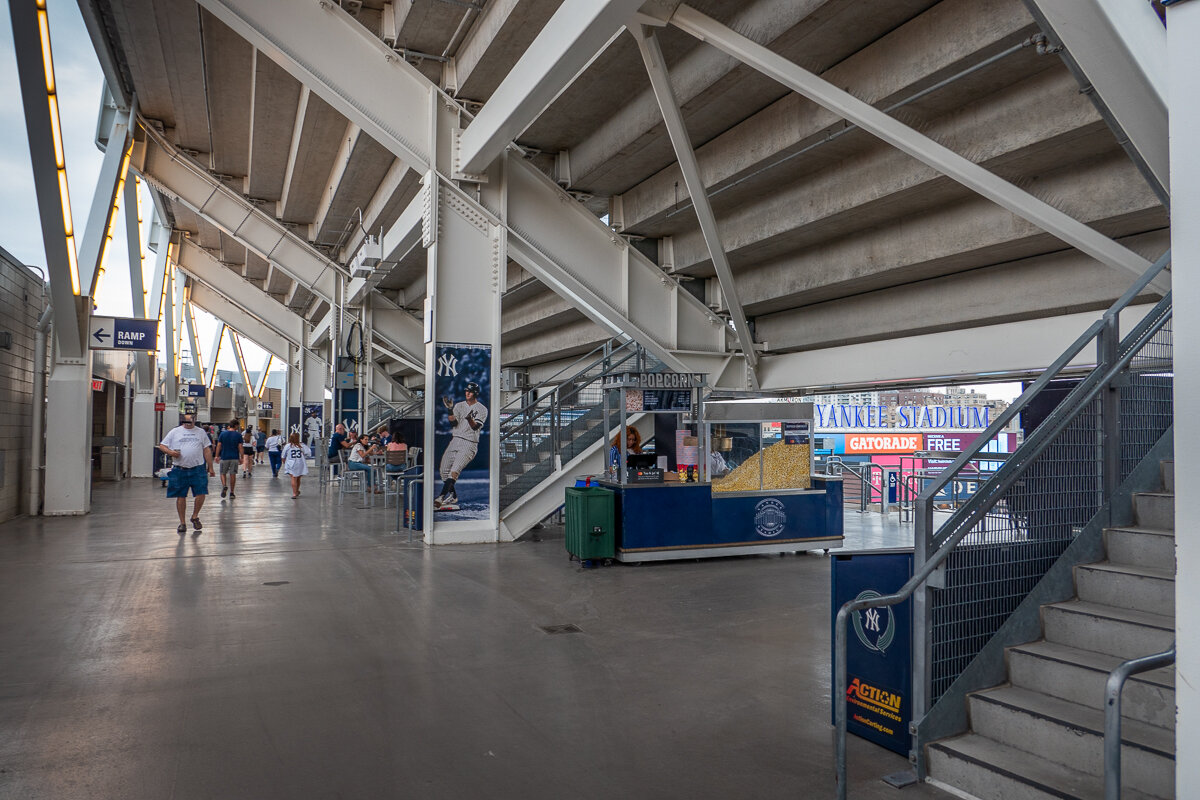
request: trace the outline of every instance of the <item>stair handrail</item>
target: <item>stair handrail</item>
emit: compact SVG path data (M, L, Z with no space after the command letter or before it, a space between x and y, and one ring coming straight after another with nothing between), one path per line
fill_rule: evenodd
M610 339L599 345L570 364L561 368L554 374L523 390L522 394L551 386L556 386L587 372L602 364L621 351L628 349L636 349L637 345L633 339L622 342L616 339ZM500 409L503 414L510 408L525 403L525 399L519 395ZM587 366L579 368L584 362L588 362ZM569 377L562 377L569 372ZM513 415L520 414L516 410Z
M509 420L516 419L515 428L507 431L502 431L501 440L508 438L524 427L531 427L535 421L559 409L562 403L574 397L607 374L614 368L622 366L632 359L641 356L640 347L634 343L634 347L616 360L612 358L625 347L618 348L610 355L595 362L559 383L551 392L528 403L501 422L502 429ZM575 384L574 378L607 361L609 362L603 371L589 378L587 382ZM573 383L573 390L563 394L560 390L561 384L569 382ZM545 407L535 411L543 403Z
M1104 770L1105 800L1121 800L1121 695L1127 679L1133 675L1174 664L1176 659L1176 646L1173 642L1171 647L1165 651L1125 661L1110 671L1106 683L1105 700L1104 749Z
M990 502L1011 488L1028 464L1041 455L1084 405L1090 402L1125 368L1143 344L1153 338L1170 317L1171 293L1167 293L1123 341L1113 341L1117 334L1119 314L1171 263L1169 249L1097 320L1009 407L924 490L918 498L919 513L916 520L914 574L898 591L883 596L853 600L842 605L835 618L835 771L838 800L845 800L847 793L846 775L847 677L847 633L850 614L861 610L895 605L910 598L934 573L991 508ZM933 498L967 462L979 458L978 453L1093 340L1099 338L1098 353L1111 356L1111 360L1100 358L1097 365L1025 441L964 505L954 512L941 530L951 529L951 533L933 542L932 531ZM914 717L925 710L924 686L917 667L925 667L920 658L914 657L913 701Z

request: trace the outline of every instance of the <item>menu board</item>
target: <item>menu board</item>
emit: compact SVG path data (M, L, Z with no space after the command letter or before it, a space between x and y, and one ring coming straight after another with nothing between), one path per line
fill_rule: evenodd
M642 398L642 410L649 412L690 412L692 403L692 390L644 390L641 392Z
M783 439L785 444L792 445L809 444L809 424L806 422L783 422L782 427Z

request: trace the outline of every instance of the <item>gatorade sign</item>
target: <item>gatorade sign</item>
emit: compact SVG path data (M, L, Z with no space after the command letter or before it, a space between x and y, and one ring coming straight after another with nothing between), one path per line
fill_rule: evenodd
M922 449L923 441L923 434L900 434L875 433L871 434L845 434L845 453L850 454L871 454L910 453Z

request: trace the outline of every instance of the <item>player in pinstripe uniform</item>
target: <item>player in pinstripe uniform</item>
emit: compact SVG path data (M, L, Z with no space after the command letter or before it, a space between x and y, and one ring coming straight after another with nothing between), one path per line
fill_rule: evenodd
M478 399L479 383L471 382L466 385L464 392L465 400L454 403L449 396L444 396L441 401L450 412L449 419L453 425L451 441L444 452L439 464L439 470L443 483L442 492L435 500L435 507L459 504L454 484L461 473L475 456L477 451L480 435L489 411Z

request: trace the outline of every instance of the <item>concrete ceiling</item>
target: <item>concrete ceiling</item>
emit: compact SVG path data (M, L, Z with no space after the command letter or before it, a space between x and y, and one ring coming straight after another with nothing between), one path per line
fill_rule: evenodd
M705 44L668 25L658 34L748 315L768 351L785 352L1094 309L1109 304L1130 281L1016 217ZM1020 0L696 0L691 5L849 91L957 151L1152 259L1166 247L1167 213L1057 54L1040 55L1031 38L1040 31ZM96 0L145 117L160 123L169 140L334 260L347 263L366 230L388 230L418 190L418 181L390 153L191 0ZM516 139L538 164L610 221L702 297L711 297L714 272L633 36L623 34ZM371 0L354 7L359 22L379 36L390 13L398 23L395 44L430 79L469 103L484 103L557 8L559 0L397 0L393 9ZM537 281L514 288L503 304L504 362L535 365L585 351L605 334ZM171 204L175 224L228 267L311 319L317 298L179 204ZM409 253L378 286L410 307L423 271L423 253ZM555 155L569 153L570 174L555 169Z

